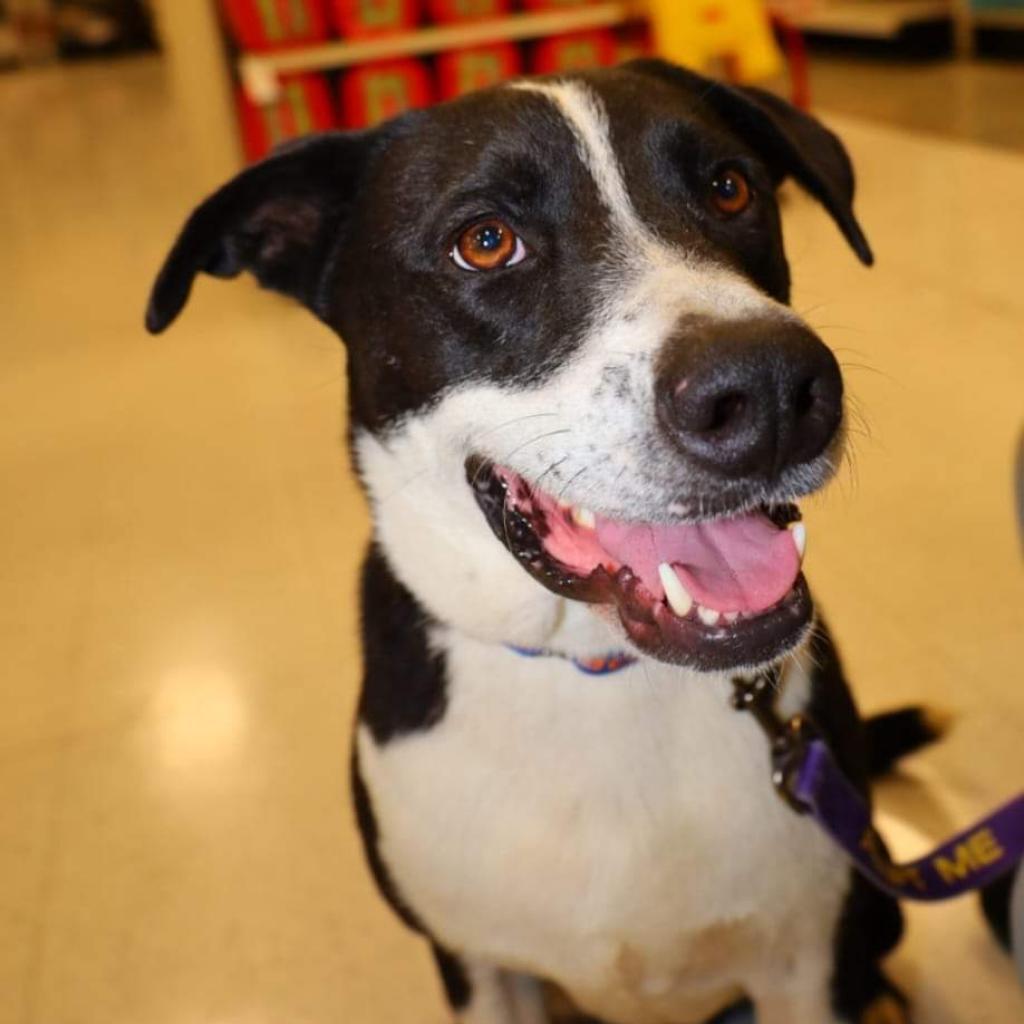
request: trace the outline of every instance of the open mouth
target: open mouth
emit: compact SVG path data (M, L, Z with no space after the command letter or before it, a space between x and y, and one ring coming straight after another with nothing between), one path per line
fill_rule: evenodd
M466 462L467 478L494 534L534 578L556 594L615 610L628 637L636 647L658 659L712 672L769 662L800 642L811 620L814 608L800 568L806 537L797 507L791 504L765 507L756 512L686 524L647 523L606 518L567 504L533 486L511 470L473 456Z

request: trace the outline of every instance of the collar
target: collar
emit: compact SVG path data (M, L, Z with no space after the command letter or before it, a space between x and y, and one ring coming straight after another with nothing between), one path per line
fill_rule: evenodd
M507 644L507 648L518 655L531 658L554 657L571 662L577 670L587 675L597 676L611 674L629 667L637 661L636 657L624 651L612 652L591 658L578 658L547 649L523 647Z

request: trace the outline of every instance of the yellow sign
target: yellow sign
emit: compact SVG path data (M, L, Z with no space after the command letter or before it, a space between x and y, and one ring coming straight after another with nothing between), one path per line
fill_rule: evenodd
M649 0L657 52L664 58L695 70L705 69L715 61L726 59L731 70L740 81L751 81L776 75L782 70L782 59L771 29L767 13L760 0Z

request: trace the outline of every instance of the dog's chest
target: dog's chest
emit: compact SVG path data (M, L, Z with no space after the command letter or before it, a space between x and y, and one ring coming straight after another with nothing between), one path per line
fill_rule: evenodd
M688 677L678 669L646 662L609 676L587 677L558 659L525 659L502 649L461 638L448 640L449 703L443 719L429 730L377 746L364 729L359 736L361 766L378 819L381 854L403 896L434 935L451 948L554 979L582 1000L619 1008L620 1020L656 1020L660 1012L705 1014L751 975L768 969L809 915L833 923L847 874L836 854L774 795L768 777L767 748L755 725L728 706L728 681Z

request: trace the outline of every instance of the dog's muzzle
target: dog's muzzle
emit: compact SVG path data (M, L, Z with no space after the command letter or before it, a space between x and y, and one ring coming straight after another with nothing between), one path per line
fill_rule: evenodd
M730 483L776 480L788 470L811 462L823 454L836 436L843 416L843 384L840 369L832 352L807 327L793 319L775 317L731 322L687 322L663 348L657 371L656 385L658 420L664 432L689 463L709 477Z

